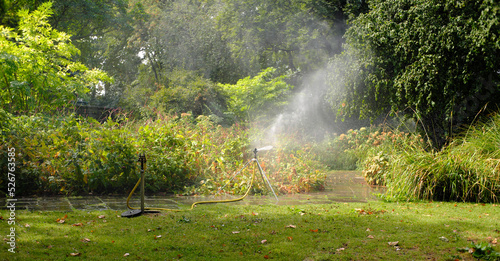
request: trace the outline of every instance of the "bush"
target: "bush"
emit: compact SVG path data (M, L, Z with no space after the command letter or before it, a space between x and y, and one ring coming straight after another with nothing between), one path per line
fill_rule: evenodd
M236 124L230 127L223 127L214 123L209 117L201 115L195 118L190 114L184 113L179 116L157 114L156 120L123 120L121 124L110 119L102 124L94 120L72 116L49 117L41 115L13 117L10 129L1 138L0 153L1 171L7 172L7 151L10 146L16 148L16 196L67 194L80 195L89 193L100 194L118 193L123 194L131 190L138 178L138 153L145 153L147 158L146 169L146 190L150 193L157 193L212 194L225 184L233 175L252 156L248 139L248 130L243 126ZM325 174L311 152L310 146L302 149L278 149L263 156L262 165L277 190L286 193L304 192L323 189ZM225 188L226 192L237 194L245 192L250 184L250 167L248 172L238 176L235 181ZM256 182L253 193L263 193L265 184ZM3 176L1 184L7 184L7 176ZM6 185L2 185L2 192L7 193Z
M474 202L498 202L500 194L500 154L498 148L500 144L500 119L498 115L493 117L486 123L479 124L470 128L464 136L458 137L446 147L439 151L429 150L428 146L416 135L398 135L399 139L391 145L387 144L370 151L364 163L364 168L363 172L368 182L376 180L378 184L387 185L387 191L384 196L388 199L403 200L436 200Z

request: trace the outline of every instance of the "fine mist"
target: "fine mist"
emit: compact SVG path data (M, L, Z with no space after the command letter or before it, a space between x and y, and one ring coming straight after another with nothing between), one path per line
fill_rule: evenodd
M323 139L328 134L339 130L335 126L335 115L325 98L328 92L327 75L327 69L321 69L304 76L300 82L300 85L295 87L296 91L291 97L284 110L278 113L265 130L261 140L255 142L262 145L275 145L281 136L286 135L292 135L300 137L300 139L312 139L318 141Z

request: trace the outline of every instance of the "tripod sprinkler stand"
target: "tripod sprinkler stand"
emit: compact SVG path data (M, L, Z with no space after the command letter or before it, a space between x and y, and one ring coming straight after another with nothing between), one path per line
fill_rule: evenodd
M259 148L260 149L255 148L253 151L254 155L254 158L247 162L242 169L235 174L230 180L228 183L229 183L251 163L255 161L257 165L262 178L267 184L268 186L271 190L277 202L278 201L279 201L277 196L269 181L258 160L257 155L258 152L261 151L271 150L273 146L265 146L267 147ZM225 185L218 191L220 191L227 185Z
M135 217L145 213L158 213L158 211L150 211L153 210L178 211L182 211L191 210L198 204L219 203L224 203L233 202L237 201L242 200L247 196L251 189L253 184L255 173L255 171L252 176L252 180L244 196L236 199L219 200L201 201L195 202L192 204L190 209L175 209L144 207L144 165L146 161L146 158L144 154L141 154L138 161L141 162L141 177L132 190L129 195L127 199L127 206L129 210L121 214L122 217ZM253 162L256 162L257 165L262 178L268 185L277 201L279 201L277 196L259 162L257 158L257 152L272 149L272 145L258 149L256 148L253 150L254 154L254 158L250 160L245 164L243 168L236 173L227 184L228 184L240 173L249 165ZM141 184L141 208L134 208L129 205L129 201L131 197L135 190ZM219 193L220 192L226 185L219 189Z

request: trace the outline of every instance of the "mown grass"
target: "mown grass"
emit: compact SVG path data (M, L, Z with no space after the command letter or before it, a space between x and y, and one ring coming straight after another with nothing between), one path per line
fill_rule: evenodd
M68 259L101 260L129 259L138 260L337 260L473 260L469 252L459 252L458 248L470 247L472 242L494 243L500 236L500 205L490 204L450 203L437 202L391 203L376 201L365 203L339 203L323 205L282 206L272 205L257 205L251 206L224 204L201 205L189 212L162 212L129 219L120 217L121 211L32 212L17 210L15 227L17 243L16 254L8 253L8 244L2 244L0 251L0 260L64 260ZM10 212L1 210L0 230L4 236L10 228L6 220ZM67 215L64 223L55 222ZM388 242L398 242L396 246L391 246ZM493 249L500 250L494 244Z

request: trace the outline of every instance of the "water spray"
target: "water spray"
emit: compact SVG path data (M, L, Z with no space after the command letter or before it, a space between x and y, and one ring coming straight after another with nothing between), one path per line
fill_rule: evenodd
M203 201L195 202L192 204L190 209L184 209L186 210L178 209L156 208L148 208L144 207L144 187L145 179L144 168L146 161L145 154L140 154L138 162L141 162L141 176L140 178L130 193L127 199L127 206L129 210L121 214L122 217L135 217L140 215L144 213L156 213L160 210L171 211L181 211L192 210L195 206L199 204L218 203L225 203L239 201L244 199L248 194L252 188L255 177L255 171L253 172L251 182L246 192L242 197L234 199L224 200ZM218 190L220 191L238 175L252 163L255 162L258 168L262 178L267 184L271 190L276 200L279 201L277 196L260 164L257 157L257 153L260 151L267 151L272 149L272 146L267 146L257 149L256 147L253 151L254 157L245 164L242 169L235 173L228 183ZM140 184L141 188L141 204L140 208L131 207L129 203L130 199L135 191Z

